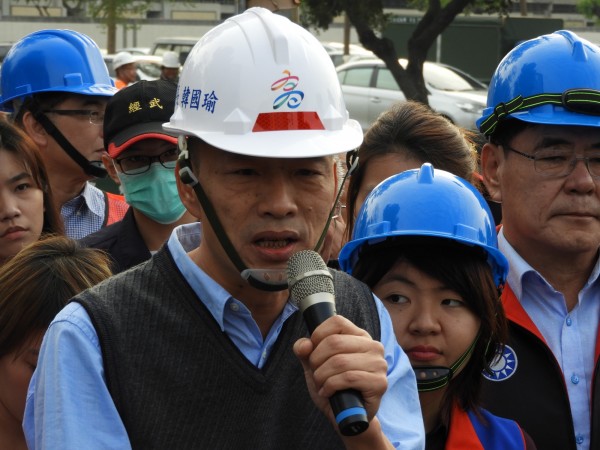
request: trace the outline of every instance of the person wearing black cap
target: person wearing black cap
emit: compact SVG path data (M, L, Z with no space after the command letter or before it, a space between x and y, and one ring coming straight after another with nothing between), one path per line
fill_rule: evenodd
M81 240L84 245L105 250L112 256L114 273L120 272L147 260L166 240L176 226L194 221L181 202L178 195L174 171L178 155L177 140L173 132L163 130L162 123L169 121L174 109L176 85L164 80L141 81L119 91L108 103L104 124L104 144L108 154L104 155L103 162L110 176L120 187L130 208L123 220L90 235Z

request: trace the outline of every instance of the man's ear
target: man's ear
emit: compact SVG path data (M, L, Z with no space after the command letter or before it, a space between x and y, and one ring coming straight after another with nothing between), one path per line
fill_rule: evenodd
M502 201L501 188L502 172L504 160L504 156L503 149L498 145L491 143L485 143L481 151L481 170L483 178L483 182L489 194L491 200L499 203Z
M180 167L180 162L178 161L176 165L175 172L176 179L177 183L177 187L178 191L181 201L191 215L199 219L203 216L203 211L192 186L183 182L179 173Z
M117 174L117 171L112 158L107 154L109 153L104 152L102 156L102 160L103 164L107 171L110 177L116 184L120 186L121 184L120 180Z
M33 115L30 111L26 111L23 116L22 120L23 128L26 133L36 144L40 150L45 149L48 144L48 134L39 122L35 119Z

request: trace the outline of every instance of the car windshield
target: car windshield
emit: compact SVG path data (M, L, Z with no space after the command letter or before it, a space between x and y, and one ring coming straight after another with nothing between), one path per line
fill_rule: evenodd
M424 63L423 75L428 85L435 89L447 91L460 91L481 90L485 90L487 87L475 79L471 78L466 75L453 70L448 67L440 65Z
M426 62L423 69L423 75L427 85L438 90L460 92L478 90L487 90L487 86L474 78L461 72L457 71L450 67L438 64ZM397 90L398 86L389 69L384 66L380 66L375 84L375 87L382 89ZM370 70L364 66L361 75L361 81L366 82L368 87L370 75ZM340 80L343 84L362 85L364 83L353 82L349 80L350 76L348 74L345 80ZM360 73L355 69L347 71L354 75L353 79L357 77ZM400 60L401 66L406 67L406 60Z

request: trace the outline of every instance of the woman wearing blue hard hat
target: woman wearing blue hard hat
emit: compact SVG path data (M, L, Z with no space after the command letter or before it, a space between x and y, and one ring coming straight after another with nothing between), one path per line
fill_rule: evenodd
M463 179L425 163L419 169L409 170L385 179L368 195L357 217L352 238L340 252L341 268L366 283L383 302L390 314L398 341L408 355L416 375L427 438L427 449L531 449L536 447L516 422L495 416L480 407L479 396L483 370L489 372L506 337L506 319L498 298L508 272L508 262L498 250L494 223L485 200L475 187Z

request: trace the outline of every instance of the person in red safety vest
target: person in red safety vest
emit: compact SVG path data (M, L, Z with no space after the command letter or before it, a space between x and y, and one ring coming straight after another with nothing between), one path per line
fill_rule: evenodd
M600 265L598 254L600 239L600 105L600 53L597 46L568 31L558 31L525 42L514 48L500 63L491 80L487 107L476 124L489 141L483 146L481 163L484 182L491 197L502 205L503 224L498 234L499 248L509 261L510 269L502 299L509 321L509 341L484 383L484 399L491 412L516 420L525 427L541 449L584 450L600 448L600 373L599 369Z

